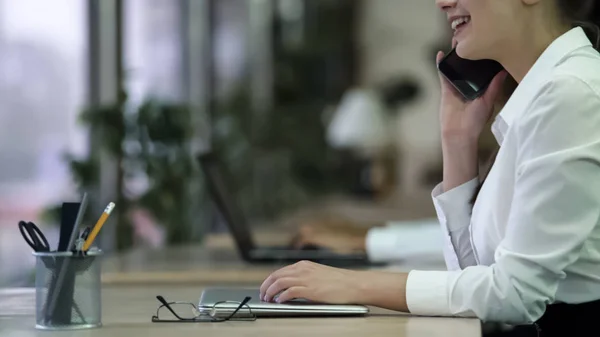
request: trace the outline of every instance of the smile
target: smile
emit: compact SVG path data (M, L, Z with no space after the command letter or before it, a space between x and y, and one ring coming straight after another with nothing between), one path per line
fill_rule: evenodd
M453 19L451 22L451 26L452 30L456 33L462 28L468 24L471 20L471 17L467 16L463 17L461 17Z

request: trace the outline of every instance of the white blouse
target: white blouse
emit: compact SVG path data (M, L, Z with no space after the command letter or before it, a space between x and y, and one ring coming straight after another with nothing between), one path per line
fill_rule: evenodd
M475 204L471 208L470 201L479 182L475 179L446 192L441 191L440 185L433 190L433 200L444 235L444 255L449 271L410 271L407 283L407 301L410 312L417 315L474 316L486 321L513 323L531 323L541 317L547 305L555 302L578 303L600 299L600 55L593 47L581 28L575 28L554 41L541 56L523 80L495 121L492 129L501 149Z

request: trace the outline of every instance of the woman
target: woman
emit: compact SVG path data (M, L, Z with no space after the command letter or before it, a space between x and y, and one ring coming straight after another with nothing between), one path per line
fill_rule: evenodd
M444 11L455 28L454 43L459 56L469 59L494 59L501 63L519 85L493 124L492 130L501 146L493 166L479 192L477 140L492 113L492 106L506 73L497 76L483 97L467 103L443 79L440 113L444 167L443 182L433 190L433 200L446 240L444 247L448 271L413 271L405 273L342 270L303 261L276 271L265 280L261 287L262 300L283 302L297 298L329 303L360 303L421 315L474 316L483 320L519 324L535 323L544 335L593 327L590 312L600 312L600 140L600 61L598 33L587 36L579 24L591 17L595 0L437 0L438 6ZM600 335L597 328L592 335Z

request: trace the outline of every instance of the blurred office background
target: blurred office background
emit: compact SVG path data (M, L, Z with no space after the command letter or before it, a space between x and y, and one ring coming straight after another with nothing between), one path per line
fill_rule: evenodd
M447 22L430 0L0 0L0 235L0 285L23 285L29 283L34 260L16 228L18 220L34 221L42 227L54 248L58 237L57 207L64 201L78 201L86 190L92 200L85 218L90 225L110 200L118 204L99 241L105 251L114 252L145 246L158 249L167 245L201 243L206 233L224 230L211 204L194 156L207 151L215 152L226 166L234 192L245 214L257 224L270 223L296 211L333 198L392 206L410 200L418 200L424 217L433 214L427 194L442 175L438 125L438 80L434 63L435 51L449 48Z

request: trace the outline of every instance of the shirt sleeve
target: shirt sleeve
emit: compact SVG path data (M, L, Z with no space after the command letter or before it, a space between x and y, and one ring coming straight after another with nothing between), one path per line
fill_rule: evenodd
M430 254L441 254L442 250L442 234L437 219L422 221L392 222L383 227L375 227L369 230L366 239L366 249L369 260L375 262L383 262L388 261L401 260L415 256L420 256Z
M471 213L472 209L471 200L479 183L479 179L475 178L446 192L442 192L442 183L438 184L434 189L432 193L434 206L443 232L443 249L446 265L449 270L458 270L468 266L476 264L472 244L470 238L470 229Z
M495 253L495 263L490 266L471 266L462 270L442 272L414 271L409 273L406 291L409 310L415 315L432 315L475 316L485 321L493 320L509 323L531 323L540 318L548 304L554 302L559 282L566 277L565 269L577 260L589 239L600 218L600 139L597 131L600 127L600 98L578 79L559 77L549 83L517 124L518 148L514 193L505 235Z

